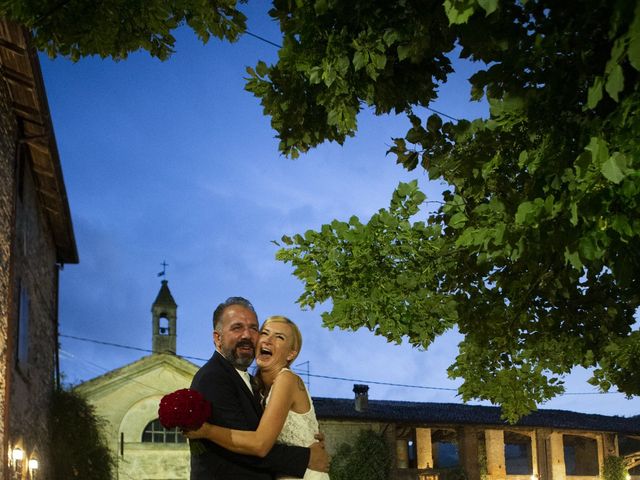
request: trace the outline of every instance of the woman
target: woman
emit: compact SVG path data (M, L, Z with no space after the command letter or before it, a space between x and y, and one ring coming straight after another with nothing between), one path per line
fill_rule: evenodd
M276 442L290 445L309 446L315 441L314 436L318 431L318 424L311 399L302 380L288 368L298 355L302 345L302 338L298 327L288 318L281 316L273 316L266 319L261 329L256 349L257 378L261 384L261 394L266 396L266 407L257 430L253 431L234 430L207 423L197 430L183 432L190 439L205 438L214 442L229 450L239 453L264 457ZM329 480L328 474L307 469L304 480Z

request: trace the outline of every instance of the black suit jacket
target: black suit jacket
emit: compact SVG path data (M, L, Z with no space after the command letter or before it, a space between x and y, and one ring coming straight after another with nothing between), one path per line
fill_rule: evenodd
M306 448L276 444L267 456L263 458L233 453L207 440L200 440L206 448L205 453L191 453L191 480L273 480L275 473L297 477L303 477L309 460L310 450ZM261 406L233 366L221 354L216 351L209 361L197 372L190 387L200 392L212 405L212 413L208 421L213 424L240 430L256 430L262 413Z

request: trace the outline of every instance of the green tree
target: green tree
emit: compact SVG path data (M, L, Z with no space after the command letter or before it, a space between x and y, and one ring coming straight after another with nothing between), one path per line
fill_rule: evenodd
M624 458L617 456L609 456L605 458L602 474L604 480L626 480L628 477L628 470L625 463Z
M114 460L103 436L102 430L102 420L96 416L94 408L80 395L73 390L57 389L53 394L51 406L50 425L53 474L51 478L55 480L83 479L102 480L111 480L115 465Z
M184 24L188 25L204 43L213 37L235 41L246 28L245 16L235 8L239 0L179 0L175 1L159 0L134 1L128 0L102 0L97 2L93 0L0 0L0 16L24 25L32 30L36 47L52 56L63 55L75 61L84 56L97 55L117 60L126 59L129 53L142 49L163 60L171 56L175 42L172 31Z
M357 131L357 115L362 108L372 108L376 114L405 113L410 125L405 137L394 139L389 152L408 170L424 168L432 180L444 180L449 186L438 209L429 212L416 182L400 185L389 204L365 223L354 217L283 239L277 258L293 265L295 275L305 283L299 304L310 308L331 299L331 309L322 315L325 326L347 329L366 328L393 341L427 348L436 337L456 325L464 337L448 375L464 379L459 391L463 400L486 399L503 406L503 417L513 421L564 390L563 377L576 365L594 369L591 382L606 392L613 386L630 396L640 394L640 332L632 326L640 298L640 135L638 78L640 69L640 3L634 0L587 0L580 2L501 0L296 1L274 0L271 15L279 21L284 39L276 65L257 64L246 87L259 98L280 139L280 150L292 158L326 141L343 142ZM425 108L437 95L437 88L454 70L454 55L478 62L478 71L470 79L470 99L489 101L490 118L446 121L438 115L426 115Z
M317 231L284 238L285 247L277 257L294 265L294 272L305 284L299 303L310 308L331 298L332 310L322 315L326 326L353 329L364 327L388 338L426 348L439 335L455 326L465 336L449 376L464 379L459 391L463 399L487 399L503 406L503 415L511 421L564 390L562 377L577 365L595 369L591 382L606 392L613 386L630 396L640 394L640 332L632 326L640 299L639 202L640 6L636 0L586 0L579 2L540 0L314 0L274 0L271 15L280 22L283 38L277 65L259 62L246 87L258 97L279 135L281 152L294 157L326 141L343 142L357 130L357 115L362 108L372 108L376 114L405 113L411 125L404 138L395 138L389 152L409 171L420 167L450 186L436 212L428 212L416 183L399 185L388 209L382 209L365 224L356 218L326 224ZM75 60L87 54L120 59L141 48L164 60L173 52L173 29L186 22L205 42L212 36L233 40L245 29L245 18L236 8L236 0L131 1L127 0L0 0L0 14L33 29L36 46L54 56L60 53ZM489 102L491 118L451 122L423 111L437 96L437 87L454 72L453 53L479 63L479 71L470 78L470 98Z
M361 430L352 443L344 443L340 445L332 459L330 473L331 480L387 480L389 477L392 459L389 446L385 439L384 434L368 430Z

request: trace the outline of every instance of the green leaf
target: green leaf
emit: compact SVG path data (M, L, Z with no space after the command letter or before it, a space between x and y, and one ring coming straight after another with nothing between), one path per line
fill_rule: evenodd
M458 212L452 216L449 222L449 224L452 228L457 229L463 228L466 223L468 219L467 215L463 212Z
M485 10L487 16L494 12L497 8L498 4L498 0L478 0L479 5Z
M322 15L326 13L328 9L327 0L316 0L314 6L315 11L317 15Z
M434 114L430 116L429 117L427 121L427 130L431 132L437 132L441 127L442 129L442 120L439 115L435 114Z
M361 69L366 65L368 57L364 51L360 50L359 50L355 52L353 59L353 63L355 71L359 71Z
M407 133L405 137L408 142L414 144L421 143L423 139L425 133L423 128L421 127L417 128L415 127L410 129Z
M580 258L580 256L577 251L571 252L567 249L565 249L564 258L565 256L565 261L569 263L577 270L582 270L583 264Z
M571 202L570 207L570 214L571 212L570 220L571 224L575 226L578 224L578 216L577 203L575 202Z
M518 207L515 217L515 221L517 225L522 225L528 222L528 217L536 210L535 206L532 202L526 201L521 203Z
M496 225L494 239L494 243L497 245L502 245L505 231L506 230L506 226L504 223L500 223Z
M626 176L627 165L628 161L626 156L619 152L615 152L601 167L601 172L607 179L616 184L620 183Z
M396 190L401 197L404 197L409 196L412 190L412 186L410 183L404 182L400 182Z
M635 31L631 36L628 49L628 56L630 64L638 71L640 71L640 31ZM640 14L636 13L636 20L640 19ZM640 24L640 21L636 21L635 24ZM636 29L640 30L640 26Z
M408 45L399 45L397 48L398 60L402 61L409 57L411 52L412 47Z
M623 90L624 86L624 77L622 67L617 63L613 68L608 77L606 82L605 89L612 99L618 102L618 94Z
M265 62L261 61L260 60L256 66L256 71L259 76L262 77L266 76L268 72L268 67Z
M603 97L603 79L600 75L594 79L593 85L589 88L588 93L587 107L591 109L595 108Z
M579 242L579 250L581 257L582 257L588 260L593 260L599 257L601 252L600 251L591 237L582 237Z
M444 5L446 14L450 24L462 24L467 22L469 18L474 12L474 3L476 2L465 0L445 0Z
M634 17L629 29L629 42L627 54L628 54L629 61L634 68L640 71L640 4L636 3L636 7L634 13Z
M383 40L387 46L391 46L392 44L396 43L399 37L397 30L387 29L384 34L383 36Z
M594 164L600 165L607 161L609 157L608 148L607 142L603 139L599 137L591 137L590 142L585 149L591 153Z

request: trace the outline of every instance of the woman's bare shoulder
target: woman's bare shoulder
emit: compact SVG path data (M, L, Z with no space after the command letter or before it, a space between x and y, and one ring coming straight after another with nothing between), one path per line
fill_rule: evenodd
M304 381L295 373L288 369L282 369L278 374L274 380L273 386L272 388L280 390L286 390L292 393L298 391L305 391Z

